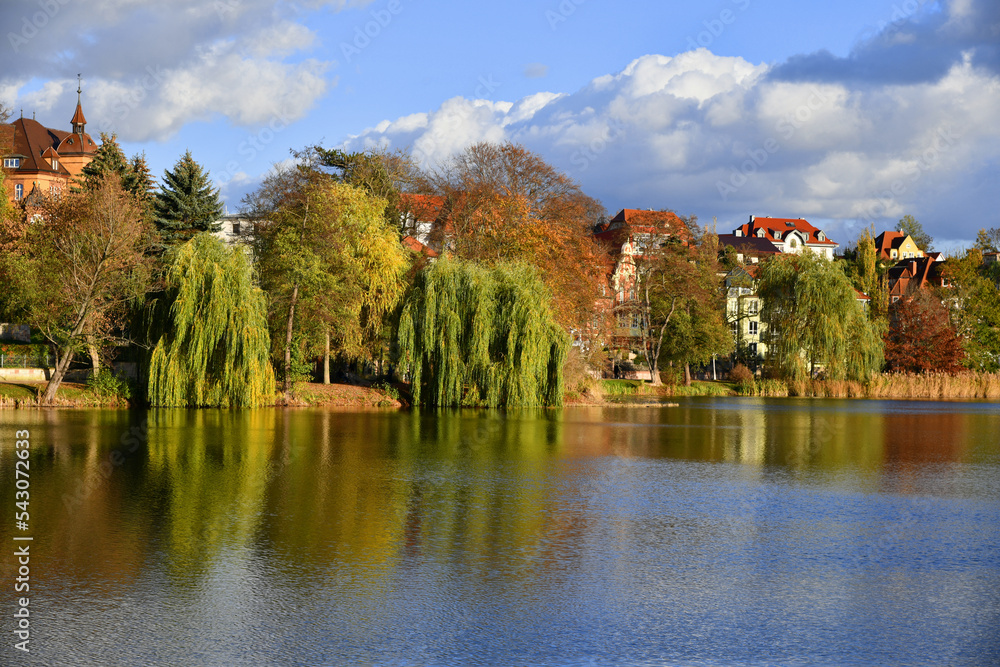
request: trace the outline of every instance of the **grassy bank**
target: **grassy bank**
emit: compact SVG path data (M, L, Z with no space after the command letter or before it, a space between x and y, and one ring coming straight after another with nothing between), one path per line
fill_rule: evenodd
M129 407L129 397L114 393L108 393L101 388L83 384L63 382L59 389L52 407L73 408L114 408L119 409ZM44 391L46 383L14 383L0 382L0 408L23 408L38 407L38 398Z
M400 393L394 386L366 387L339 384L297 383L292 397L287 398L276 392L274 405L289 407L315 407L322 406L352 408L364 408L401 407ZM70 408L127 408L131 406L130 391L123 389L119 391L110 391L107 387L73 383L61 383L53 407ZM45 383L12 383L0 382L0 409L37 408L39 396L44 392Z

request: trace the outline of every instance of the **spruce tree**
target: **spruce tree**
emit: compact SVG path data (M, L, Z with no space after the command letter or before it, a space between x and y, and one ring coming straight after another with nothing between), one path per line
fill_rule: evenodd
M137 197L142 204L147 205L151 202L153 184L143 154L137 154L129 161L119 145L115 134L101 133L101 144L97 149L92 160L83 168L80 181L83 190L94 191L103 183L105 175L109 173L117 173L123 190Z
M155 222L166 244L171 245L185 242L197 233L202 231L217 232L222 226L218 221L224 209L219 199L219 191L212 188L208 173L192 157L189 150L175 165L173 171L165 170L162 189L155 194L154 205Z

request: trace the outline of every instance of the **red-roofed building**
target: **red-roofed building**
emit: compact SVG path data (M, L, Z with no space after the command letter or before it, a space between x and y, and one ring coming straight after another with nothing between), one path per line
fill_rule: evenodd
M924 251L917 246L911 236L898 231L885 231L876 236L874 240L879 259L894 262L900 260L925 256Z
M404 193L400 195L403 219L402 226L404 233L409 235L421 245L430 249L435 245L440 250L442 237L447 231L447 222L445 212L445 198L440 196L432 195Z
M79 96L82 91L78 87L78 104L71 121L71 132L45 127L34 119L20 118L9 125L6 134L10 142L3 158L9 198L16 203L34 193L38 195L58 194L70 187L93 157L98 146L85 130L86 121Z
M777 252L797 254L807 251L813 252L819 256L832 261L835 249L839 247L838 243L828 238L825 233L803 219L776 218L751 216L749 221L734 230L733 236L740 237L764 239L771 243Z

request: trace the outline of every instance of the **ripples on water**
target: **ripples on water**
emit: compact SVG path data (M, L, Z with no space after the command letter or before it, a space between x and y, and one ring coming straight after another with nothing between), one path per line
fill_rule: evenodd
M33 568L31 665L329 665L992 664L1000 663L1000 415L996 405L849 401L718 400L684 400L678 408L611 408L537 412L351 413L317 411L149 412L149 441L104 475L100 467L125 432L148 415L110 412L0 412L0 427L32 429ZM10 442L2 448L2 498L12 498ZM82 494L63 496L89 476L93 481ZM0 538L11 544L11 526L3 523ZM7 557L0 564L9 582L12 564ZM4 609L14 609L5 585Z

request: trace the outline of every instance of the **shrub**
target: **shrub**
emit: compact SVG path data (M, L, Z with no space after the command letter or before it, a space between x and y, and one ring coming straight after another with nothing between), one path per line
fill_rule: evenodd
M93 393L102 397L117 397L126 400L132 399L132 384L123 376L115 373L111 370L103 367L97 374L91 375L88 379L87 383Z

